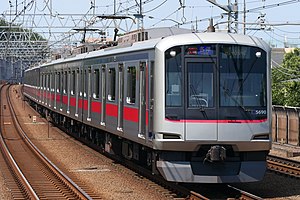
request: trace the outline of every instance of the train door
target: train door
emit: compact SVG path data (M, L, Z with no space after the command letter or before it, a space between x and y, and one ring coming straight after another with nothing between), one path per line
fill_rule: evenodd
M138 123L139 113L138 104L139 100L138 81L139 63L140 62L137 61L133 62L126 62L124 69L124 96L125 94L124 101L124 110L123 114L124 122L124 132L136 135L138 134Z
M91 96L92 98L91 89L91 67L87 67L89 68L83 70L83 76L82 74L83 79L82 83L83 85L83 89L82 114L82 119L85 121L91 121Z
M42 99L41 97L42 100L43 105L45 102L45 76L46 76L44 72L42 75Z
M117 81L118 76L117 73L117 68L118 68L117 64L108 64L107 67L107 71L106 76L107 74L106 83L106 97L107 95L106 104L106 126L108 129L115 130L117 129L118 114L118 110L117 91L118 82Z
M58 72L55 72L54 75L54 99L53 106L55 110L57 107L57 94L58 90L57 92L58 88Z
M48 101L49 89L49 85L48 87L49 82L48 81L49 73L45 73L45 94L44 99L46 107L48 105Z
M80 88L80 74L81 72L79 68L77 70L76 68L75 81L75 86L74 90L75 100L75 117L78 117L79 115L79 105L80 91L81 93Z
M79 92L77 100L78 102L77 108L78 108L77 116L80 120L84 119L82 117L84 96L84 71L83 69L79 69L78 78L78 94Z
M91 68L90 66L88 69L88 73L86 79L87 77L87 121L91 121L92 117L91 119L91 110L92 94L92 80L91 75L92 77Z
M101 72L101 109L100 124L103 126L105 126L106 118L106 65L102 65Z
M76 75L77 77L76 69L75 71L74 69L70 71L70 92L69 96L70 94L69 103L69 114L73 117L76 112L76 92L77 94L76 85Z
M50 71L47 75L47 104L50 108L51 102L50 104L51 96L51 92L50 88L51 82L51 76L49 75L51 75Z
M118 113L117 130L119 131L123 131L123 115L124 101L123 103L124 95L124 78L123 71L124 65L125 64L122 63L118 64Z
M211 58L207 57L201 58L185 58L185 70L184 92L185 96L184 105L185 127L186 135L186 140L217 140L217 131L216 96L216 77L215 73L216 67L216 59Z
M139 76L139 128L139 132L138 136L143 139L146 139L146 62L142 62L140 63Z
M91 97L90 108L89 107L90 113L90 117L93 121L93 124L99 123L100 119L101 108L100 97L100 90L101 86L100 75L101 70L99 65L93 65L91 69L92 71L91 75L90 76Z
M67 71L66 74L67 72L67 114L70 114L70 101L71 95L70 97L71 86L70 88L71 84L71 71Z
M55 73L52 71L50 75L51 75L50 82L50 101L49 105L50 103L49 107L53 107L54 101L54 97L55 89L54 91L55 77Z
M63 89L64 83L63 85L64 81L63 83L64 77L64 73L62 69L60 73L59 84L60 82L59 87L60 85L59 90L59 97L60 95L59 102L59 110L62 111L63 111L63 96L64 92Z

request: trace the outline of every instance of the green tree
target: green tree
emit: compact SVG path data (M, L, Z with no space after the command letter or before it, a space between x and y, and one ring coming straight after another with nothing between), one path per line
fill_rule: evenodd
M14 28L9 28L10 24L7 22L2 18L0 18L0 41L7 40L9 33L15 33L14 36L15 37L10 37L11 40L19 40L21 39L31 41L45 41L47 40L40 35L41 34L36 33L29 29L21 28L20 25L15 24L11 24L11 26Z
M291 52L285 54L282 66L274 66L272 69L272 93L273 105L280 105L289 106L300 107L300 49L296 48Z

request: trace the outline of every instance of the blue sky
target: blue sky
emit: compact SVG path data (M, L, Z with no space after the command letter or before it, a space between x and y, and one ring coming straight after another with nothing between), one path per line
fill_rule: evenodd
M252 29L246 31L247 34L261 37L272 45L282 47L284 40L300 45L300 6L300 1L282 0L246 0L246 10L248 10L246 17L246 23L252 23L246 26ZM32 14L25 17L21 14L17 21L19 23L34 24L38 26L49 26L49 28L44 28L44 32L49 32L50 27L61 26L60 24L71 26L65 29L60 29L60 31L69 31L79 17L61 17L61 21L53 19L59 15L68 14L84 14L88 13L97 15L110 14L114 12L113 0L36 0L32 5L30 0L1 0L1 4L0 13L5 15L10 11L14 13L22 11L26 7L25 14ZM227 16L222 14L223 10L204 0L143 0L144 27L149 28L165 26L174 26L178 24L183 28L196 28L200 31L205 30L208 25L207 18L214 17L214 23L220 23L219 29L225 29L225 23ZM133 15L138 13L138 8L133 6L141 0L114 0L118 3L115 8L118 11L123 10L122 15ZM117 25L125 30L127 27L134 29L138 26L130 20ZM51 12L54 17L49 18L48 22L42 20L34 14L48 14ZM106 26L113 23L103 20L104 21L95 23L96 27ZM260 26L256 24L262 19L266 25L265 30L259 30ZM269 26L269 24L285 24L287 23L299 24L290 26ZM243 0L238 0L238 10L243 12ZM217 3L224 5L227 4L227 0L217 0ZM238 21L243 23L243 15L240 13ZM243 25L239 24L239 33L243 33ZM109 27L106 31L111 33L113 29ZM15 16L9 17L5 18L11 20ZM190 22L198 20L197 24ZM89 9L94 5L96 9ZM132 8L127 11L126 8ZM25 7L29 4L31 6Z

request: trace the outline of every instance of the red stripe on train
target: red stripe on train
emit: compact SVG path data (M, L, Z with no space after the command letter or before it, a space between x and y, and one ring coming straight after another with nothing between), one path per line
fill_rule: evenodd
M118 106L113 104L106 104L106 114L109 116L118 117Z
M124 111L123 115L124 119L130 121L138 123L139 117L138 118L139 114L138 109L129 107L124 107Z
M164 119L167 121L178 123L184 123L182 122L189 123L262 123L267 121L267 119L255 120L176 120Z
M96 102L92 101L91 104L91 111L97 113L101 113L101 103L100 102Z

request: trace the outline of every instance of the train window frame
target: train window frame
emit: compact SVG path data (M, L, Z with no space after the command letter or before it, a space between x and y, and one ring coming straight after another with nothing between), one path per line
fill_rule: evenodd
M43 90L46 91L47 90L46 83L47 79L47 75L45 71L44 73L43 82Z
M51 82L50 91L53 92L55 91L54 87L55 89L55 73L52 72L54 71L50 72L51 74Z
M46 74L44 73L43 72L42 79L42 88L45 92L46 88L46 83L45 85L46 79L45 81L46 77L45 79Z
M134 105L136 104L136 100L137 82L137 67L135 66L128 66L127 69L126 77L127 79L127 83L126 102L127 104ZM132 73L131 69L135 70Z
M38 85L39 83L39 90L43 90L43 73L41 73L39 81Z
M117 81L116 83L117 79L117 71L114 67L110 67L108 70L108 81L109 85L108 83L107 99L108 101L113 102L116 100L116 91ZM112 73L113 72L115 73Z
M83 81L83 89L82 87L83 97L86 98L87 96L88 91L89 87L88 89L89 85L88 87L89 83L88 84L89 76L89 68L87 69L83 69L83 75L82 73Z
M100 70L99 68L95 68L93 72L93 77L94 75L93 80L94 78L93 82L94 80L93 94L93 98L95 99L99 99L100 97Z
M183 46L176 46L169 49L165 52L165 84L165 104L166 108L180 108L184 106L184 95L183 88L184 84L182 79L178 78L184 76L182 67L183 63ZM176 67L172 67L175 66L176 63Z
M47 91L50 91L50 73L47 73L47 78L46 83Z
M67 73L67 94L70 95L71 85L71 75L72 71L69 69Z
M47 89L47 73L45 71L44 78L44 91L48 90Z
M266 68L258 67L261 66L265 66L267 62L266 58L268 54L259 47L254 47L246 45L232 45L222 44L219 48L220 53L219 58L219 62L222 67L219 73L219 106L222 108L230 108L240 106L247 108L256 107L267 107L267 81L266 83L267 72ZM238 71L228 70L232 73L224 72L224 70L229 69L232 65L228 62L234 59L238 60L235 62L237 66L243 66L242 71ZM238 76L242 82L234 85L229 83L237 80ZM251 84L251 88L260 88L260 91L251 90L250 87ZM253 87L253 84L257 84L258 82L260 86ZM231 85L231 88L227 89L226 85ZM233 52L229 55L226 51ZM238 91L238 94L233 93L233 91ZM259 56L256 55L257 52L260 52ZM231 57L230 59L225 56ZM260 76L260 79L257 78Z
M78 88L79 96L81 97L83 96L83 92L84 88L83 84L84 76L83 78L84 74L84 70L81 68L80 67L78 74Z
M64 72L63 73L63 94L65 94L66 95L68 91L68 72L66 71Z
M56 92L59 93L60 93L61 85L61 72L57 72L57 85Z
M56 81L57 85L56 83L56 88L55 88L57 93L61 92L60 91L60 83L61 85L60 80L60 72L56 72L57 78L56 76Z
M70 86L71 88L70 93L73 97L75 95L76 85L76 70L72 70L71 75L71 80L72 82Z

